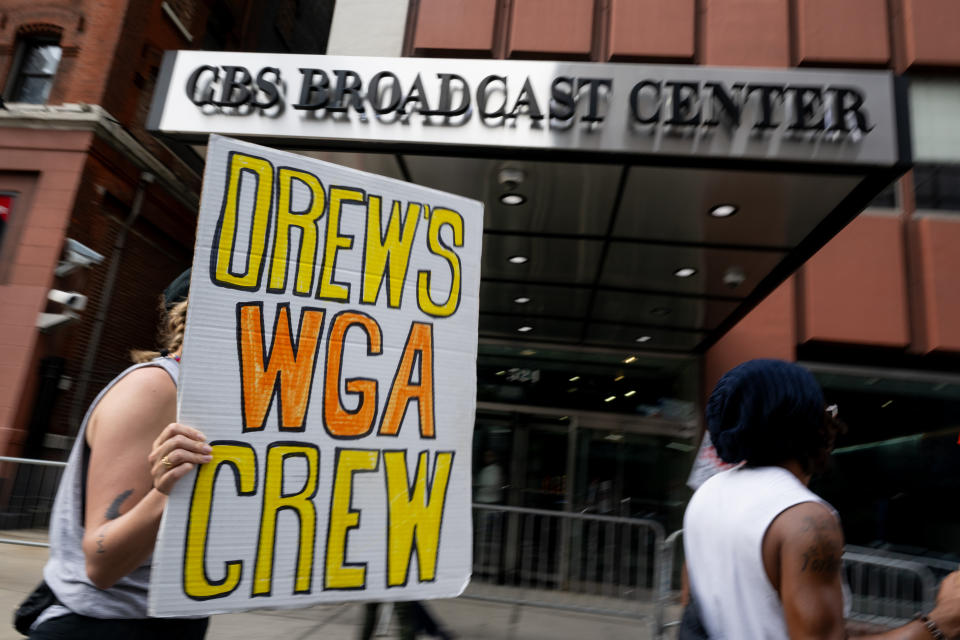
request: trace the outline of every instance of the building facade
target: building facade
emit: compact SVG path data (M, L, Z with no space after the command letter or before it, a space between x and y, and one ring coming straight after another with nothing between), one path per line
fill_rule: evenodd
M598 78L630 65L672 65L724 79L744 69L816 73L889 71L906 80L912 169L864 202L846 199L842 164L796 167L726 159L686 162L605 158L601 147L594 156L449 151L314 140L306 151L324 159L476 197L487 202L474 467L498 464L505 482L499 500L518 506L654 517L675 529L690 491L685 483L698 441L704 398L725 369L754 356L801 361L815 372L851 427L820 490L839 506L851 539L945 551L960 533L948 514L923 533L905 528L959 482L946 470L956 468L960 422L960 284L955 274L960 238L960 82L959 7L951 0L346 0L338 2L169 2L63 3L55 9L0 2L0 74L7 110L0 110L0 205L8 207L0 255L5 384L0 394L0 454L54 457L65 447L93 393L122 367L127 348L149 344L155 319L154 293L189 262L204 143L195 137L148 133L147 112L160 80L163 51L194 49L378 57L399 66L424 58L460 60L464 69L489 60L489 74L510 74L501 60L596 64ZM722 193L724 184L737 184L740 209L725 228L703 225L680 210L676 191L705 194L686 203L698 208ZM88 304L70 324L39 331L37 313L64 316L66 309L47 299L50 288L86 295ZM788 224L832 197L839 203L820 232L812 223L793 239ZM70 270L64 245L69 237L99 254L101 261ZM653 216L642 212L659 192L663 203ZM517 255L528 259L520 272L505 263ZM651 263L670 272L643 279ZM786 267L814 252L798 270Z

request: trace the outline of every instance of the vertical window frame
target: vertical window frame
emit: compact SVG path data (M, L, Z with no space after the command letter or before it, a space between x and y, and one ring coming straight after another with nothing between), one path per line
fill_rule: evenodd
M5 101L13 103L24 103L18 95L22 89L24 78L41 77L48 78L48 91L44 101L39 103L28 102L24 104L47 104L61 64L63 59L63 48L60 33L42 31L37 33L23 32L18 35L16 49L11 69L3 95ZM60 57L54 70L51 74L26 73L24 67L28 59L29 52L35 47L55 45L60 51Z

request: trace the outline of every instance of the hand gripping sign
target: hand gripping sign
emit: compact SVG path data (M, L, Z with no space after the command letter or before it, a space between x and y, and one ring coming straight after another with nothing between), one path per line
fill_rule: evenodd
M475 371L483 210L480 202L307 158L211 135L206 161L179 389L179 421L202 429L211 443L213 460L181 480L171 494L154 554L149 607L152 616L175 616L353 600L402 600L458 596L468 583L471 566L470 462L476 391Z

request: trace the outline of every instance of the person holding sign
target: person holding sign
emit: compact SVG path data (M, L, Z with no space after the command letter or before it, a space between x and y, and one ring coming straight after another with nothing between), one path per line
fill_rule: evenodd
M30 630L31 639L116 637L200 639L206 634L207 618L147 618L147 601L153 548L169 491L176 482L195 466L210 460L209 447L200 431L176 423L177 378L187 309L189 270L174 281L164 293L165 318L160 340L164 348L161 352L132 352L136 364L120 374L95 398L80 428L54 504L50 528L50 558L44 570L44 580L50 591L49 605L39 613Z

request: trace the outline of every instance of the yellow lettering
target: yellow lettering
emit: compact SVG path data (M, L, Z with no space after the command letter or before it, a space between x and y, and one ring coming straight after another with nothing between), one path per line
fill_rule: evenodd
M218 471L225 465L233 467L238 495L250 495L256 491L256 459L254 449L249 445L237 443L212 443L211 461L199 467L192 494L187 525L183 575L183 592L192 599L203 600L226 596L237 588L242 574L242 560L227 561L225 576L219 580L211 580L206 573L205 559L214 487Z
M264 485L264 499L253 585L252 596L269 595L272 587L277 520L280 510L291 509L297 514L299 522L299 544L293 593L309 593L311 588L316 531L316 509L312 499L316 493L319 468L319 450L313 445L280 442L271 444L268 449ZM284 466L287 458L303 457L307 464L306 478L302 490L293 494L284 494Z
M351 497L353 485L353 474L360 472L368 472L377 470L379 461L377 450L365 450L338 449L336 453L335 474L328 529L326 556L325 589L360 589L364 587L366 575L366 563L347 563L347 535L350 530L359 527L360 512L351 508Z
M349 301L349 286L334 281L334 273L338 251L342 248L350 250L353 244L353 237L340 235L339 224L343 203L362 203L365 199L365 192L358 190L341 187L331 187L329 195L329 207L323 264L316 298L337 301Z
M444 317L452 315L459 306L461 283L461 264L458 255L444 244L440 236L441 230L444 226L449 226L453 234L453 246L463 247L463 218L455 211L443 208L432 209L428 231L428 245L430 252L443 258L448 262L451 273L450 291L445 302L435 303L431 295L431 284L432 272L423 270L418 272L418 306L423 312L433 316Z
M312 290L318 242L318 221L324 213L325 205L325 196L322 184L317 177L309 173L289 168L279 168L278 173L278 204L276 220L277 226L272 255L269 286L271 292L285 292L287 279L291 229L295 227L301 229L294 293L308 296ZM310 192L310 203L306 210L295 212L291 210L293 189L293 184L295 180L306 186Z
M428 454L425 450L419 454L413 487L409 486L405 451L385 451L383 455L386 476L388 515L388 587L406 585L414 543L417 553L419 582L429 582L435 580L444 502L453 460L453 452L439 452L435 453L433 479L427 479Z
M270 217L273 191L273 167L267 160L234 152L230 157L229 175L223 208L217 229L218 235L215 239L217 250L212 276L213 282L224 286L246 290L255 290L259 288ZM256 189L248 242L245 252L245 268L239 275L231 270L232 259L239 240L237 236L239 212L240 188L244 174L252 174L255 180Z
M364 274L362 297L363 303L376 304L388 264L387 293L388 305L393 308L400 308L405 278L408 269L409 259L419 220L421 205L414 203L408 203L406 213L401 224L400 208L401 203L394 200L385 235L382 231L381 214L381 198L371 195L368 200L367 223L365 241Z

